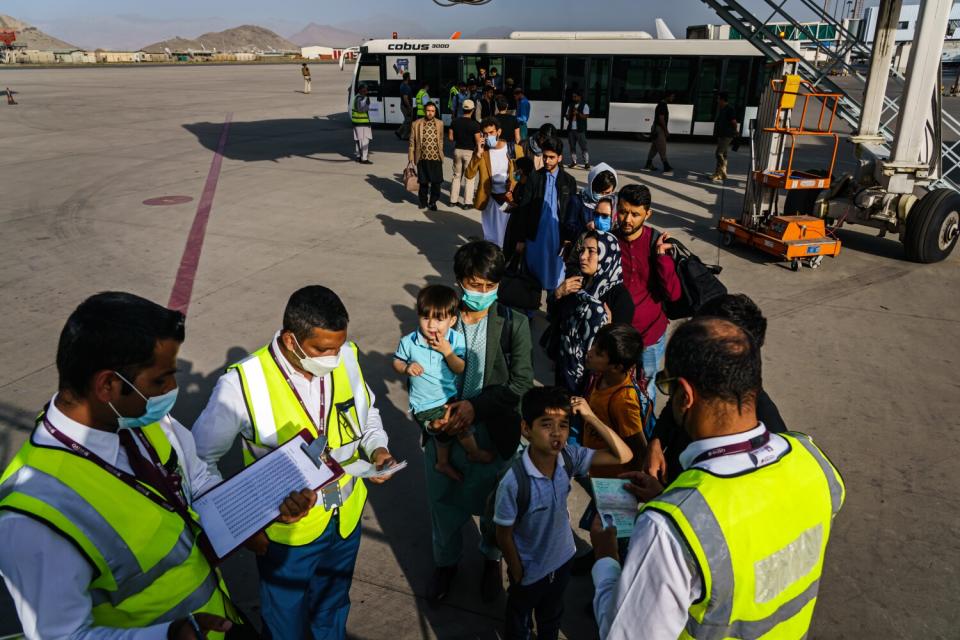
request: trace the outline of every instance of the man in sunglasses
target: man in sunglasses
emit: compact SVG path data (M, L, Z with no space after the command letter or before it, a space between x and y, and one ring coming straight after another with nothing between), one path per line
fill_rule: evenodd
M645 638L770 637L802 639L810 628L833 518L842 506L846 492L839 472L808 436L798 433L772 434L756 414L762 380L758 341L743 327L720 317L697 317L679 326L667 346L665 371L658 376L660 391L670 395L673 418L692 440L679 457L684 470L661 494L652 477L634 492L646 491L622 570L618 559L616 529L595 521L590 535L598 559L592 571L595 588L594 609L602 638L622 640L640 635Z

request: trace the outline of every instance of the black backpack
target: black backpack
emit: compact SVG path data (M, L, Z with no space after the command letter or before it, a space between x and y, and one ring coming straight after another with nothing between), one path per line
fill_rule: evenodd
M512 457L510 461L497 475L497 481L493 489L487 496L484 509L484 517L481 521L481 534L485 542L492 548L497 548L496 533L496 526L493 520L495 512L496 496L497 490L504 476L512 470L515 476L517 484L517 505L515 527L529 509L531 484L523 463L523 450L521 450ZM571 481L573 477L573 460L565 447L561 452L563 467Z
M678 240L672 238L668 241L673 245L673 257L676 272L682 288L680 299L672 302L665 302L663 306L667 319L676 320L691 317L708 301L727 293L727 289L717 277L722 270L721 265L707 265ZM655 231L651 238L651 255L655 255L655 246L660 233Z

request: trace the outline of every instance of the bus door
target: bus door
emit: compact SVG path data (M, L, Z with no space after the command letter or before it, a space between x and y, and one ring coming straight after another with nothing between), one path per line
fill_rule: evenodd
M610 58L591 58L567 56L566 61L566 69L562 111L563 115L563 126L567 127L567 114L572 102L572 94L575 90L581 92L582 98L589 107L589 118L587 122L589 131L605 131L609 99L609 80Z
M559 131L562 127L563 113L563 98L562 73L563 59L559 56L527 56L522 87L526 97L530 102L531 110L527 129L534 130L547 123L553 124Z
M701 58L694 98L694 122L693 135L712 136L717 107L716 97L721 85L723 58Z
M370 102L369 116L372 124L381 124L385 122L392 122L392 120L385 120L387 109L384 102L382 76L381 70L383 57L377 54L363 54L358 63L356 82L353 88L354 92L361 83L367 85ZM351 92L348 108L348 117L351 109L354 93Z

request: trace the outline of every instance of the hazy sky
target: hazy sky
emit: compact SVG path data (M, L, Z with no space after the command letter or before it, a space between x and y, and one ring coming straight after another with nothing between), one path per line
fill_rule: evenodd
M80 46L121 48L138 47L173 36L194 37L204 32L220 30L242 24L257 24L274 30L283 36L290 36L310 22L344 27L369 37L388 37L394 29L403 35L446 36L460 29L466 37L474 30L503 27L530 30L588 30L605 29L654 31L654 18L662 17L678 37L683 37L687 25L721 22L719 18L699 0L496 0L485 6L440 8L430 0L251 0L163 0L159 2L133 2L121 0L6 0L0 6L0 11L35 25L50 34ZM757 6L760 0L747 0L747 4Z

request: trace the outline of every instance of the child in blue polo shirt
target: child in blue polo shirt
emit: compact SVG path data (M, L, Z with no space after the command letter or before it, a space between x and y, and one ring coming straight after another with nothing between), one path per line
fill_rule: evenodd
M432 427L432 423L445 415L447 403L458 396L459 378L465 367L464 357L466 349L463 335L452 329L457 321L458 296L452 288L442 285L430 285L421 290L417 298L418 330L402 338L394 356L394 370L409 377L409 405L415 419L423 428L427 436L435 438L437 455L436 470L460 482L463 476L450 464L450 448L454 437ZM472 429L455 436L472 462L489 463L494 460L494 453L478 448Z
M569 520L567 502L572 476L586 476L593 466L629 463L633 454L629 447L612 430L597 419L584 398L570 396L562 387L534 387L523 396L521 408L521 432L530 444L504 474L497 489L494 514L497 542L507 564L510 585L506 608L506 639L511 640L527 640L530 636L531 616L536 613L537 640L557 640L563 611L563 596L570 577L571 562L575 554L575 544ZM601 436L608 448L601 451L567 445L570 411L577 414ZM518 479L518 472L526 475Z

